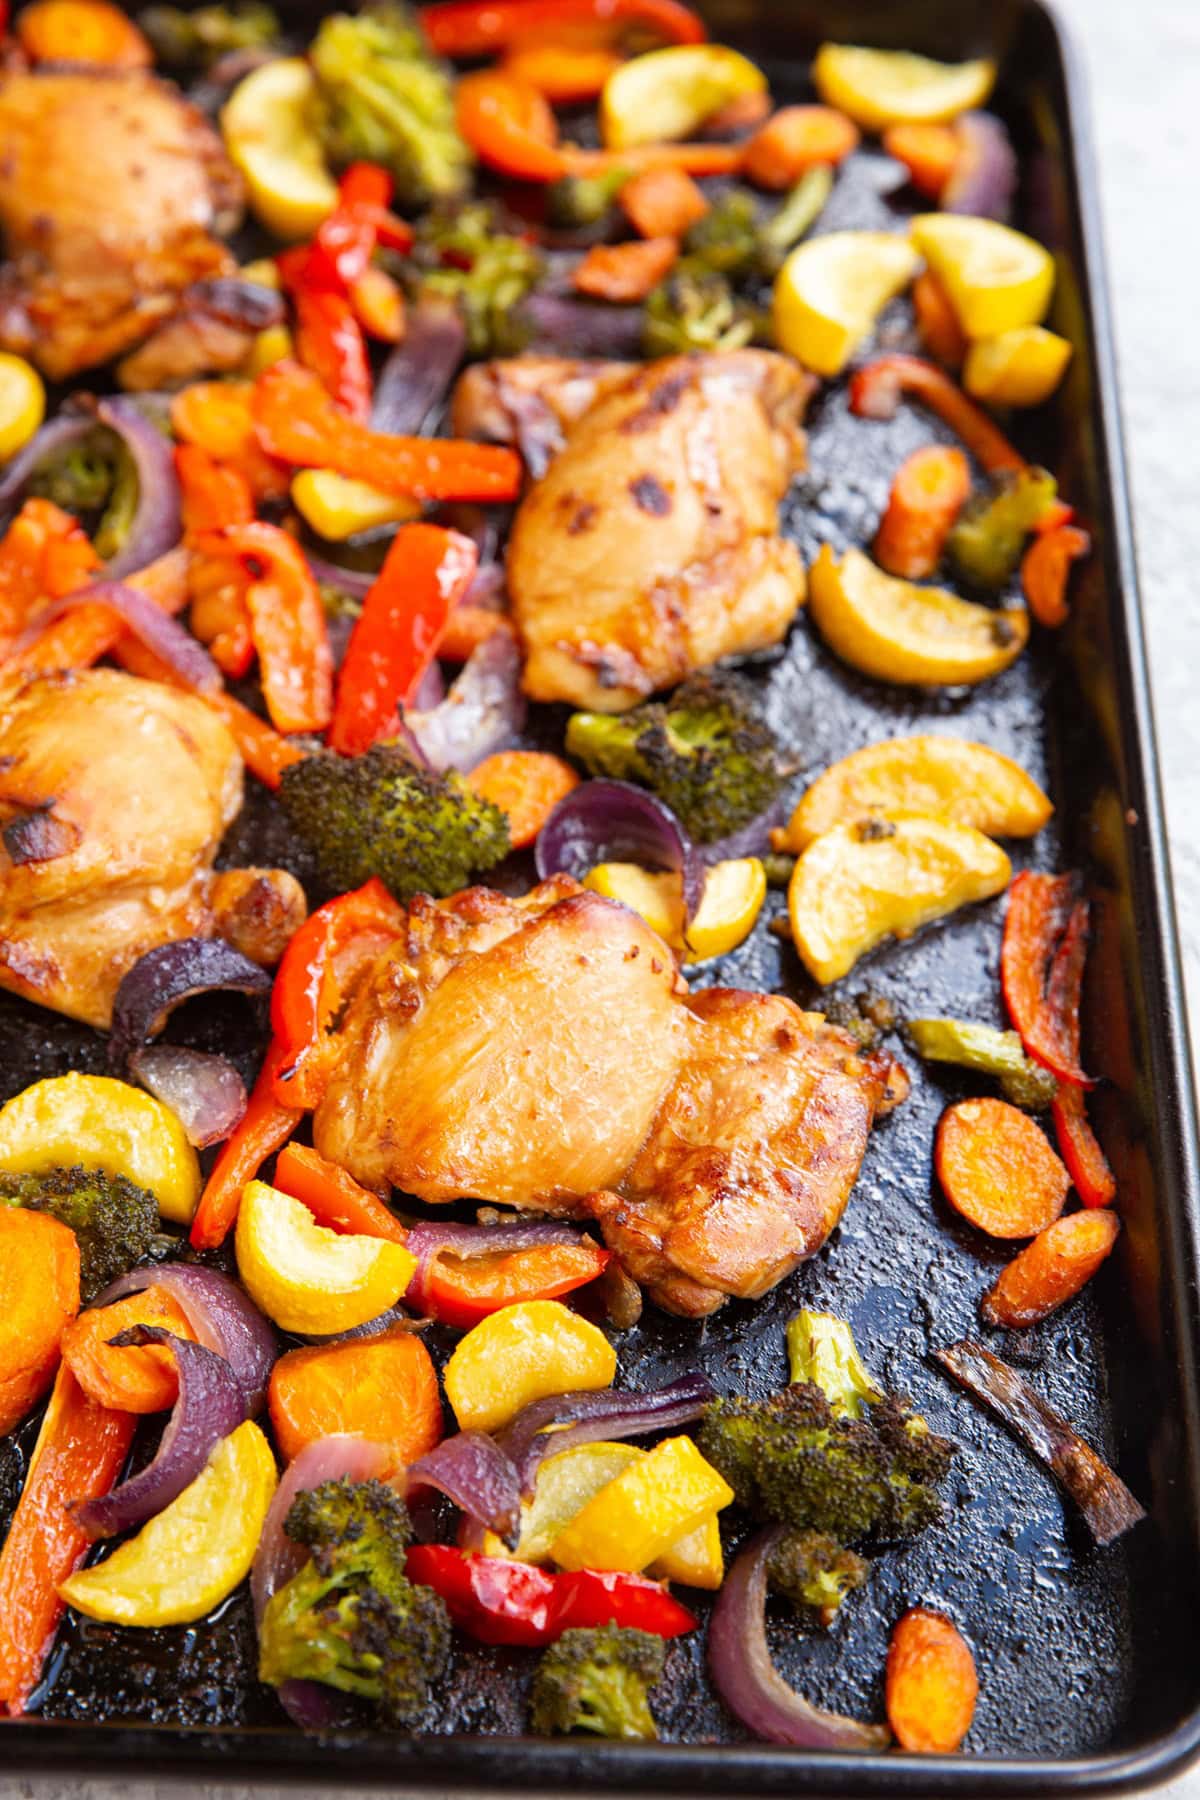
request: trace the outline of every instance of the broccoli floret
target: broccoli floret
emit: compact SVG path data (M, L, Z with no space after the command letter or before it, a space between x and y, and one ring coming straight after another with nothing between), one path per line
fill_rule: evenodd
M543 257L527 238L504 230L502 216L487 202L433 210L419 225L413 260L422 271L414 298L435 295L455 301L466 325L468 353L477 356L511 355L522 349L530 334L517 313L518 304L534 286L543 272Z
M441 898L468 886L474 874L500 862L511 847L507 819L497 807L474 793L460 776L419 769L395 743L382 743L351 759L322 750L290 766L284 773L279 795L292 826L313 847L323 881L339 893L355 888L375 874L398 898L407 901L420 891Z
M870 1575L870 1565L854 1551L843 1547L830 1534L811 1530L793 1530L785 1533L771 1552L767 1567L769 1584L790 1599L797 1610L827 1629L847 1595L865 1585Z
M759 240L759 215L757 203L749 191L734 188L726 191L713 201L706 213L689 227L684 240L686 253L695 268L737 279L754 273L758 262Z
M649 1692L661 1678L666 1654L661 1637L635 1629L611 1626L568 1630L545 1652L535 1672L532 1689L531 1728L540 1735L564 1734L583 1729L609 1738L654 1739L659 1735L648 1701Z
M648 296L644 309L642 344L644 354L651 358L702 351L726 351L741 348L759 334L763 321L757 310L734 294L729 281L723 274L703 268L689 258L678 264L671 276Z
M322 23L310 50L310 61L319 89L318 124L327 154L337 166L364 160L384 165L395 179L397 204L405 209L458 195L468 183L471 153L457 130L452 84L447 70L430 53L419 28L402 5L384 3L356 15L330 14Z
M185 68L196 65L206 69L228 53L249 49L270 48L278 43L283 31L274 9L257 0L235 0L229 5L205 5L190 11L167 5L147 7L138 17L139 25L149 39L160 62L172 68Z
M979 587L995 590L1002 588L1016 570L1026 538L1056 500L1057 486L1054 477L1044 469L1033 467L997 476L991 494L982 494L969 501L946 541L949 555L965 579Z
M858 1352L849 1323L833 1315L803 1309L788 1322L786 1333L792 1383L814 1383L824 1392L835 1415L858 1419L863 1416L865 1403L882 1401L883 1392L869 1375Z
M693 838L707 843L740 829L766 809L778 794L782 779L775 741L760 713L754 690L743 677L726 674L694 677L678 689L668 702L649 702L620 716L578 712L569 720L566 735L567 753L582 762L594 774L630 780L646 785L672 808Z
M119 1276L165 1245L159 1230L159 1207L155 1196L121 1175L78 1166L69 1168L55 1168L39 1174L0 1174L0 1205L15 1205L50 1214L72 1230L79 1244L81 1300L86 1305Z
M405 1573L405 1553L411 1534L407 1510L393 1490L377 1479L355 1484L343 1479L328 1481L296 1498L284 1521L286 1535L311 1550L310 1560L267 1603L260 1630L259 1679L274 1687L292 1679L310 1679L377 1702L385 1723L407 1724L423 1710L449 1659L450 1623L444 1603L431 1589L411 1583Z
M553 227L568 229L598 224L610 213L617 196L630 177L629 170L616 169L596 176L567 176L547 186L545 193L545 211L547 222Z

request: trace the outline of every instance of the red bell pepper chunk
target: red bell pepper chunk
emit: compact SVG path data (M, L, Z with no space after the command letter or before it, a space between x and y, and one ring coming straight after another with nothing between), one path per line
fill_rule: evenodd
M277 1159L274 1177L274 1186L303 1203L321 1225L344 1234L370 1236L402 1244L407 1243L408 1231L378 1196L363 1187L346 1171L324 1158L315 1149L292 1142L284 1146Z
M550 1572L515 1560L466 1554L446 1545L415 1545L407 1553L407 1574L417 1584L429 1586L443 1598L453 1622L470 1636L484 1643L536 1646L554 1642L566 1629L616 1623L671 1638L696 1628L697 1620L659 1584L642 1575L607 1571Z
M1084 1091L1077 1084L1060 1083L1051 1110L1060 1152L1083 1203L1088 1208L1108 1206L1115 1199L1117 1190L1116 1178L1087 1118Z
M855 372L850 383L850 408L856 415L877 419L892 419L903 394L919 400L948 426L988 474L1027 468L1026 460L983 412L938 365L906 353L890 353L874 359Z
M1074 879L1071 875L1055 876L1025 871L1012 882L1001 950L1001 978L1006 1007L1029 1055L1063 1081L1083 1086L1093 1085L1078 1063L1080 993L1089 913L1085 902L1075 900Z
M411 705L421 681L433 661L452 612L469 587L477 566L479 552L472 541L457 532L418 522L398 530L379 576L369 591L351 636L341 672L329 744L345 756L360 753L395 730L397 708Z
M423 8L419 21L432 47L441 55L453 58L485 57L515 44L542 43L597 44L607 47L632 29L666 44L703 42L708 34L701 18L678 0L496 0L450 0Z
M244 1186L256 1177L263 1163L288 1140L303 1117L303 1109L281 1105L275 1095L275 1083L281 1067L280 1045L272 1039L240 1124L223 1146L207 1182L191 1227L190 1242L195 1249L211 1249L221 1244L236 1221Z
M586 1238L575 1244L547 1245L501 1255L448 1260L445 1253L435 1256L425 1281L426 1305L422 1310L442 1323L464 1331L492 1313L513 1304L559 1298L597 1278L611 1259L611 1253Z

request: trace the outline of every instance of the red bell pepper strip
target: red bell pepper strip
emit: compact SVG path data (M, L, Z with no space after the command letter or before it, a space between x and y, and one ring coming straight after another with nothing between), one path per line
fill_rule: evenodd
M1116 1178L1087 1118L1084 1091L1076 1084L1060 1083L1051 1110L1060 1152L1085 1207L1106 1207L1115 1199L1117 1190Z
M1072 564L1089 553L1091 546L1089 534L1067 522L1038 532L1024 554L1021 565L1021 584L1030 612L1039 624L1052 629L1062 626L1069 616L1066 589Z
M611 45L630 30L653 37L665 44L704 42L708 32L699 16L677 0L497 0L451 0L423 8L419 21L431 46L438 54L453 58L485 57L517 44L537 43Z
M282 1064L279 1044L272 1040L241 1121L222 1148L205 1187L190 1231L190 1242L195 1249L211 1249L221 1244L235 1223L244 1187L257 1176L262 1164L288 1140L303 1117L303 1109L280 1105L275 1095L275 1082Z
M1093 1085L1078 1063L1080 993L1088 919L1087 903L1075 900L1074 879L1071 875L1054 876L1026 871L1017 876L1011 885L1001 951L1001 978L1006 1007L1028 1054L1063 1081L1083 1086Z
M296 466L326 467L390 493L426 500L511 501L519 495L522 470L521 459L510 449L467 441L398 436L373 431L339 412L315 375L286 360L265 371L255 386L254 414L260 440L281 460Z
M364 332L348 295L328 290L300 288L294 294L297 328L296 344L299 360L316 374L338 407L354 420L364 422L370 417L373 389L371 371Z
M279 527L258 521L197 535L193 547L199 554L236 559L245 565L252 578L245 593L259 663L264 697L273 724L282 732L321 731L329 724L333 708L333 666L323 605L308 563L296 540Z
M407 1243L408 1231L378 1196L361 1186L349 1173L321 1156L314 1149L293 1142L284 1146L277 1159L273 1184L283 1192L301 1201L321 1225L345 1234L375 1237L402 1244Z
M33 1451L24 1487L0 1556L0 1712L19 1717L36 1685L64 1608L57 1588L80 1564L91 1542L66 1509L70 1501L100 1497L109 1492L122 1468L138 1422L137 1415L105 1409L85 1393L66 1363L60 1367Z
M510 1305L537 1300L557 1299L597 1278L611 1259L611 1253L586 1238L575 1244L552 1245L476 1258L453 1258L451 1253L436 1254L425 1281L426 1303L422 1310L439 1322L465 1331L487 1316Z
M349 641L340 676L329 745L343 755L358 754L395 730L397 708L409 705L433 660L453 609L466 592L477 568L478 550L471 540L460 534L431 524L416 523L401 527L396 534L379 575L367 595Z
M552 1572L514 1560L472 1555L444 1545L414 1545L407 1554L407 1575L417 1584L429 1586L444 1599L453 1622L473 1638L484 1643L535 1646L552 1643L567 1629L616 1623L671 1638L696 1628L697 1619L659 1584L642 1575L608 1571Z
M332 899L312 913L291 939L278 968L272 992L271 1025L280 1060L275 1079L275 1097L286 1107L312 1108L318 1104L326 1082L320 1059L325 1037L344 996L347 981L365 959L394 943L405 929L405 911L376 877L358 889Z
M3 658L5 673L64 670L89 667L117 650L119 645L133 642L120 615L104 604L81 604L41 628L36 628ZM177 614L187 602L188 552L178 547L127 578L129 584L150 596L166 613Z
M405 252L411 248L414 237L411 227L388 211L393 187L391 175L380 165L362 162L351 165L340 178L338 205L318 229L309 254L309 279L312 285L348 291L367 268L377 246Z
M884 420L893 418L902 395L912 396L926 406L954 432L986 472L1020 471L1028 464L981 409L973 403L940 367L929 361L904 353L887 353L859 368L851 379L849 393L851 410L859 416Z
M247 768L266 786L274 791L278 789L284 770L304 757L308 753L283 737L248 708L228 694L205 695L206 702L219 712L233 736Z

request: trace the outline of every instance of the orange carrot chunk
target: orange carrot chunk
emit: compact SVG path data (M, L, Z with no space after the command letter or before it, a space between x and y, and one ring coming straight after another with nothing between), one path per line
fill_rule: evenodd
M1061 1218L1046 1228L1007 1265L981 1304L981 1313L988 1323L1015 1329L1028 1327L1047 1317L1079 1293L1112 1251L1120 1229L1119 1219L1108 1209L1089 1209Z
M1090 538L1085 531L1070 524L1063 524L1035 536L1023 558L1021 566L1022 587L1031 613L1041 626L1053 629L1062 626L1069 616L1066 590L1072 564L1090 553Z
M849 118L832 108L819 105L797 105L779 109L752 137L744 151L743 174L758 186L776 191L789 188L810 168L819 164L837 165L856 148L859 142L859 130Z
M395 1474L440 1443L444 1429L437 1375L429 1353L418 1336L408 1331L394 1331L329 1346L312 1346L289 1352L276 1363L269 1386L269 1410L277 1444L289 1462L311 1441L333 1433L351 1433L388 1446L388 1474Z
M882 138L883 151L905 166L913 187L930 199L937 201L954 171L960 155L960 140L953 126L932 124L899 124L885 129Z
M468 784L484 798L493 802L508 817L512 848L523 848L533 843L554 806L579 784L579 776L564 760L552 754L532 751L509 751L493 754L469 773Z
M953 369L960 368L966 356L968 343L952 304L943 286L931 272L926 270L919 275L913 285L912 296L917 327L922 344L937 361Z
M253 383L233 380L195 383L175 395L171 407L171 426L178 439L207 451L213 460L240 473L258 499L285 496L290 484L290 470L263 450L259 442L252 410Z
M136 1325L160 1327L183 1339L193 1340L195 1335L183 1311L166 1288L154 1285L111 1305L87 1310L67 1325L62 1335L62 1356L83 1389L99 1405L131 1413L143 1414L166 1410L174 1404L178 1394L177 1372L172 1352L159 1344L144 1347L112 1345L111 1338Z
M909 1610L897 1623L890 1642L886 1668L886 1711L898 1743L906 1750L944 1755L957 1750L970 1730L979 1687L972 1650L951 1620L930 1607L918 1606Z
M0 1208L0 1436L11 1430L27 1415L50 1387L60 1358L60 1341L64 1327L78 1312L80 1259L76 1237L68 1227L46 1214L14 1206Z
M574 273L574 286L586 295L616 303L632 303L644 300L665 278L678 259L680 245L674 236L661 236L617 245L596 245L589 250Z
M961 1101L945 1110L939 1123L935 1149L937 1175L950 1204L965 1218L991 1236L1001 1239L1031 1237L1053 1223L1061 1214L1070 1186L1070 1175L1038 1126L1027 1114L1003 1100L988 1098Z
M904 579L923 579L933 574L940 562L946 539L971 490L971 471L964 452L955 447L936 445L919 449L907 458L894 478L887 507L873 547L876 560L887 572Z
M696 181L682 169L659 167L644 170L625 184L620 191L620 205L636 231L644 238L671 237L682 238L689 228L709 211L709 202Z
M15 30L22 49L34 62L65 62L125 69L151 67L155 56L147 38L122 9L103 0L37 0L20 11Z

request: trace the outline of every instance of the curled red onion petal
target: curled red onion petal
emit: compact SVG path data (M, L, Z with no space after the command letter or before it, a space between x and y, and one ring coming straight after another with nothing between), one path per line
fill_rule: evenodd
M410 309L404 341L389 354L376 385L371 417L372 428L394 434L417 434L433 409L443 401L465 352L466 332L463 320L454 303L429 296Z
M269 973L220 938L182 938L155 947L138 959L121 980L114 1000L108 1053L110 1066L121 1071L135 1049L161 1032L173 1010L184 1001L201 993L231 990L254 996L269 993L273 981Z
M783 1680L772 1662L765 1627L768 1559L784 1528L774 1526L758 1534L735 1560L720 1591L709 1624L708 1661L715 1686L728 1707L751 1732L767 1741L804 1748L877 1753L887 1748L892 1736L886 1726L871 1726L813 1705Z
M527 708L520 686L521 656L512 635L499 630L475 648L443 701L431 711L405 713L404 725L430 767L436 770L469 771L490 754L514 741L524 725Z
M153 1285L165 1287L176 1299L199 1343L227 1360L244 1388L248 1417L257 1415L265 1403L270 1373L279 1351L275 1331L235 1281L215 1270L196 1264L174 1262L135 1269L118 1278L97 1298L97 1307Z
M548 1455L588 1442L628 1438L685 1424L699 1417L717 1394L707 1376L695 1370L663 1388L644 1393L631 1393L612 1389L581 1391L543 1398L525 1407L497 1438L500 1448L515 1464L523 1494L532 1493L539 1464Z
M1007 221L1018 178L1017 159L1007 129L999 119L989 113L975 112L961 117L956 127L960 148L954 169L940 197L939 206L942 211L988 218L1002 222Z
M446 696L445 684L438 661L434 660L422 677L414 697L413 710L418 713L430 712L440 705Z
M426 1330L432 1321L410 1317L400 1306L393 1306L372 1319L352 1328L333 1334L302 1334L305 1343L313 1345L337 1344L353 1340L377 1336L387 1333L404 1331L416 1333Z
M629 861L653 870L677 871L682 874L685 909L689 920L698 908L704 890L704 861L670 808L648 791L618 780L597 779L584 782L558 803L544 824L535 847L536 868L542 880L562 871L580 880L596 865L610 861Z
M217 693L223 684L220 671L207 651L176 618L165 612L150 596L127 584L113 579L97 582L55 601L39 617L35 630L40 630L44 624L81 605L103 605L117 614L129 630L175 672L187 687L204 694Z
M407 1476L409 1486L426 1485L438 1489L466 1514L495 1532L511 1549L518 1539L521 1495L517 1472L513 1463L492 1437L482 1431L464 1430L447 1439L408 1467Z
M641 357L644 314L642 307L591 302L535 289L520 302L515 312L520 324L533 331L529 350L580 357L596 357L620 360L636 359Z
M147 418L142 409L129 398L119 397L101 400L96 407L97 418L120 436L135 465L139 486L138 503L125 544L107 566L107 574L115 581L152 563L179 542L183 531L180 490L174 468L173 445Z
M451 1223L420 1223L410 1231L406 1246L417 1259L417 1266L404 1295L407 1304L423 1312L431 1302L428 1287L436 1260L444 1251L463 1259L475 1259L492 1255L506 1255L532 1248L580 1242L580 1232L568 1225L549 1221L523 1222L479 1226Z
M190 1143L199 1149L228 1139L246 1111L247 1100L246 1086L236 1068L226 1058L171 1044L139 1048L129 1057L128 1068L137 1081L178 1116Z
M6 509L20 497L31 478L48 458L71 445L84 440L94 429L94 419L81 413L63 412L42 426L18 454L9 461L0 477L0 509Z
M223 1356L196 1342L180 1338L160 1327L137 1325L108 1340L115 1345L161 1344L171 1349L178 1373L179 1393L153 1460L140 1472L106 1494L68 1506L76 1522L90 1537L105 1537L139 1525L161 1511L200 1475L215 1445L235 1430L246 1418L246 1396L238 1376Z

